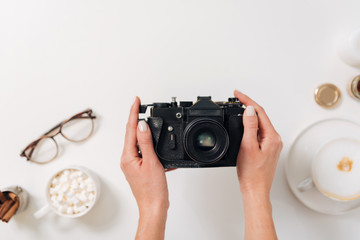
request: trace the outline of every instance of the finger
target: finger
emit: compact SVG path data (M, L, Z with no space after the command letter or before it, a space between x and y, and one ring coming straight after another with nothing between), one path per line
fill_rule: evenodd
M138 155L137 142L137 124L139 111L140 101L140 100L137 96L130 110L130 112L126 129L125 139L124 146L124 153L132 157L137 157Z
M246 106L250 105L254 107L258 116L259 126L263 134L273 133L276 132L270 120L265 112L261 106L259 105L253 100L246 95L242 93L237 90L234 91L234 96L239 99L239 101L243 103Z
M255 110L253 106L249 105L246 109L243 117L244 133L243 139L242 141L242 145L248 145L246 146L252 148L256 149L259 149L258 134L258 118L256 114Z
M147 123L143 120L142 120L138 123L137 136L137 140L139 144L139 146L141 150L142 156L145 161L150 160L150 161L154 160L158 161L158 159L153 146L153 141L150 129Z

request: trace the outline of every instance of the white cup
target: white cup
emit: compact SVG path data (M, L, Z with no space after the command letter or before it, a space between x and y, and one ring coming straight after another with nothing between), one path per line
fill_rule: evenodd
M360 67L360 28L359 28L354 31L341 38L340 41L338 50L340 58L347 64L351 66L358 67Z
M96 203L100 195L100 184L99 180L96 175L89 170L83 167L77 166L72 166L63 169L59 171L51 177L49 181L48 182L46 189L46 196L47 204L43 207L34 213L34 218L39 219L46 215L48 213L52 211L56 213L58 215L64 217L72 218L76 218L84 215L88 213L93 207ZM53 200L52 202L50 190L52 185L53 185L53 180L58 176L68 170L69 171L77 171L83 173L89 179L91 179L94 185L94 189L93 192L95 193L90 205L88 206L82 211L78 213L68 214L63 212L58 209L60 208L55 206Z
M330 141L322 146L313 158L311 166L312 170L312 176L301 181L298 185L298 190L304 192L314 188L314 187L324 195L331 199L341 201L349 201L360 198L360 141L355 139L341 138Z

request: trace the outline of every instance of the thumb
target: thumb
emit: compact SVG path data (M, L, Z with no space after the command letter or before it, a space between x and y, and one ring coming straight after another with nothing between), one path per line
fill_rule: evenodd
M248 145L250 147L259 147L258 138L258 118L256 114L255 110L253 106L249 105L248 107L247 105L245 112L243 116L244 134L242 142L242 144Z
M157 157L155 153L153 145L153 141L150 129L147 123L143 120L142 120L138 122L137 137L138 142L140 149L142 153L143 159L144 157L147 159L157 159Z

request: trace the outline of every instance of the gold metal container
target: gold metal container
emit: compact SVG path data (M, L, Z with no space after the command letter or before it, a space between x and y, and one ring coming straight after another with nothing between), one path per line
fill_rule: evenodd
M315 101L322 107L327 108L331 108L336 106L339 102L341 98L341 94L340 90L337 86L333 84L328 83L326 84L321 85L315 89L315 94L314 92L315 97Z
M350 81L349 82L347 89L350 95L351 96L356 99L359 100L360 100L360 74Z

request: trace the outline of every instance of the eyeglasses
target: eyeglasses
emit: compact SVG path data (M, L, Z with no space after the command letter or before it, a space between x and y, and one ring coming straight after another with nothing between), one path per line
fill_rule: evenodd
M94 119L97 117L92 115L92 110L88 109L69 118L63 121L48 131L39 138L32 142L21 152L20 156L24 157L28 160L40 164L44 164L54 160L57 156L59 151L58 145L54 138L56 136L60 134L69 141L74 142L81 142L87 140L92 134L94 130Z

